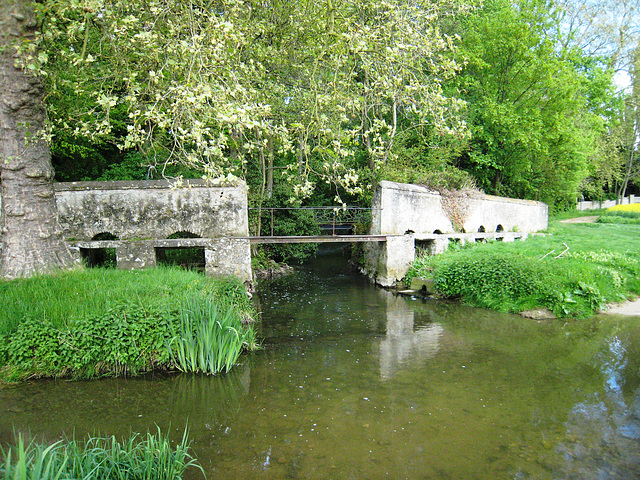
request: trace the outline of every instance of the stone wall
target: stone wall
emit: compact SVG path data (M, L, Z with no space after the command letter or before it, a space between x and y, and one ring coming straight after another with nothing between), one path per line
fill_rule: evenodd
M404 277L415 258L416 241L433 253L440 253L446 249L450 239L463 243L467 241L485 241L492 238L504 241L512 241L517 238L526 238L527 234L546 229L548 225L548 207L545 203L490 196L482 194L467 195L454 193L444 196L420 186L383 181L375 189L372 202L372 222L370 234L387 236L387 242L365 244L362 271L376 283L383 286L391 286Z
M121 269L137 269L157 266L158 252L168 248L202 248L204 252L206 274L214 276L235 276L249 285L252 281L251 259L248 232L247 185L240 181L236 184L214 185L198 180L189 180L178 186L173 186L166 180L155 181L79 182L55 184L59 219L64 235L72 250L79 258L93 249L115 248L117 265ZM186 238L166 239L177 233L179 237L196 235L201 238ZM94 241L99 234L109 234L110 238Z
M59 219L65 238L69 240L92 240L96 235L108 233L121 240L148 239L165 239L178 232L188 232L202 238L248 236L247 189L242 181L236 185L212 186L201 180L188 180L180 187L172 186L167 180L150 180L152 181L76 182L55 184Z
M434 233L451 233L463 230L468 233L481 231L488 232L504 231L534 232L546 229L548 225L548 206L541 202L514 199L484 195L443 196L422 186L383 181L376 187L372 202L372 221L371 234L403 235L408 232L429 234Z

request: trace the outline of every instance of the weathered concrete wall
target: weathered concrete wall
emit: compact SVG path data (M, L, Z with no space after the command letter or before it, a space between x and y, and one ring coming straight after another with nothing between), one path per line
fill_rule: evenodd
M415 241L428 242L427 247L432 253L440 253L445 250L451 237L462 243L466 241L484 241L496 232L502 232L500 240L512 241L517 237L524 238L529 233L546 229L548 225L548 207L545 203L477 194L473 196L444 196L420 186L383 181L375 189L372 204L372 222L370 234L387 235L387 242L365 245L363 272L378 284L384 286L391 286L404 277L415 257ZM455 222L457 228L468 233L456 233Z
M153 267L157 266L159 253L166 249L187 248L200 248L204 249L205 271L207 275L220 277L233 276L250 285L252 281L252 275L250 242L248 238L229 237L216 239L204 238L140 240L133 241L113 240L91 241L79 241L69 242L70 249L79 259L83 254L94 249L115 249L117 269L132 270Z
M164 239L177 232L189 232L203 238L248 236L247 192L245 183L240 182L236 185L212 186L201 180L187 180L182 186L174 187L166 180L132 182L79 182L55 184L59 218L66 239L91 240L98 234L109 233L121 240L146 239Z
M507 231L534 232L546 229L548 225L548 206L544 203L525 200L520 200L484 195L479 195L474 197L444 198L438 193L420 186L383 181L376 187L372 202L372 223L371 234L387 234L402 235L409 231L417 233L433 233L437 231L444 233L454 232L454 226L445 207L446 202L457 203L456 210L465 232L476 232L483 228L487 232L494 232L500 229Z
M87 182L59 183L55 185L60 224L73 252L80 258L82 249L115 248L117 267L121 269L138 269L156 266L158 259L158 249L199 247L204 249L206 275L216 276L236 276L247 284L252 282L251 256L249 242L248 237L248 208L246 183L240 181L234 185L212 185L202 180L187 180L180 186L172 186L167 180L133 182ZM177 232L188 232L202 238L165 240ZM119 240L92 242L96 235L109 233Z

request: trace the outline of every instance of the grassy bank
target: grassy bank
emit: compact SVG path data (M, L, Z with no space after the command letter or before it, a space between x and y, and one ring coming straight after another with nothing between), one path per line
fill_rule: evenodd
M179 444L172 448L167 437L158 430L158 434L148 434L144 437L134 435L122 442L113 437L90 437L85 441L69 440L59 441L52 444L44 444L31 441L27 443L20 435L17 439L15 447L6 449L0 448L0 478L8 480L90 479L115 480L173 480L180 479L188 467L201 469L189 452L189 444L186 433Z
M0 283L0 295L3 301L0 307L0 379L15 380L33 377L64 377L89 378L97 376L135 374L156 369L174 369L212 373L228 370L236 361L243 348L254 348L256 343L255 332L251 321L252 307L243 285L235 280L218 280L178 269L161 268L141 271L122 271L106 269L90 269Z
M418 257L407 276L408 280L416 276L433 278L436 291L444 297L458 298L466 303L495 310L515 312L544 307L551 309L558 317L590 317L610 303L640 295L640 225L616 223L564 223L568 215L559 218L551 219L547 235L532 237L523 242L505 243L501 242L469 244L461 248L453 248L443 255ZM605 212L588 212L599 216Z

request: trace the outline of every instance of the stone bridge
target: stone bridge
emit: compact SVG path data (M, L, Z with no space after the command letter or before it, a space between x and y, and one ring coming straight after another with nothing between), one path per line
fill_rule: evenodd
M80 182L56 184L56 197L60 221L66 241L78 258L90 259L96 249L115 249L117 268L132 269L154 267L168 250L183 248L196 248L204 251L205 272L210 275L235 276L249 284L252 280L250 243L286 243L332 241L365 243L363 272L381 286L390 286L404 277L418 250L425 249L434 254L444 251L450 242L483 241L490 239L509 241L526 237L529 233L547 229L548 208L544 203L480 195L459 194L443 195L419 186L383 181L375 188L371 209L371 224L369 235L332 235L320 237L249 237L247 187L243 181L223 184L191 179L178 186L163 180L133 182Z

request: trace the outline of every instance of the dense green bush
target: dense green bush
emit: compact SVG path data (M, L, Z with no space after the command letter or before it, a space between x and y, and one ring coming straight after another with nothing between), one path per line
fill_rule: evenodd
M543 280L547 275L545 265L539 262L535 263L523 257L494 253L486 253L480 256L464 251L450 259L450 261L441 265L434 275L434 286L443 295L447 297L460 297L469 302L484 307L511 310L521 305L545 298L548 294Z
M553 223L550 234L510 243L497 242L485 244L472 243L436 256L423 255L418 257L407 274L407 281L416 276L433 278L436 290L444 297L454 297L473 305L499 310L517 312L529 309L547 307L560 317L588 317L606 308L607 304L640 294L640 229L633 225L623 226L599 224L567 224Z

